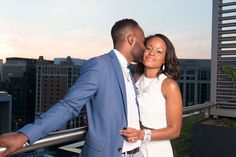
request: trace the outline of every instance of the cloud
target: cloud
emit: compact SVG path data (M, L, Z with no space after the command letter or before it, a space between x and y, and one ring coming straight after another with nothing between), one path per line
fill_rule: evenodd
M189 58L206 59L210 59L211 57L211 36L210 34L207 34L203 35L198 35L200 36L192 35L176 35L173 39L172 41L175 47L177 55L180 58Z
M52 16L56 17L61 16L67 16L70 12L68 8L67 8L59 7L61 8L56 8L52 9Z
M49 36L45 35L29 36L0 36L0 58L9 57L13 57L17 56L19 57L38 58L39 56L43 56L47 59L52 59L56 57L65 57L70 56L76 58L82 58L87 59L91 57L99 55L109 51L112 47L112 41L110 36L110 32L107 32L99 28L91 27L90 28L69 30L64 32L59 36ZM207 59L211 58L211 50L210 35L203 35L195 36L187 34L173 34L171 35L167 35L171 40L175 47L178 58L192 58Z
M38 58L38 56L43 56L48 59L52 59L56 57L64 57L71 56L77 58L84 58L86 59L106 52L111 49L111 41L110 36L106 36L106 35L103 31L96 28L88 28L83 30L77 29L79 30L72 30L64 32L59 36L53 36L41 35L33 36L35 35L27 36L8 36L0 37L0 49L4 50L4 53L0 51L2 55L0 57L15 57L16 56L21 57L34 58Z
M199 16L198 6L193 18L193 8L191 8L190 16L180 16L176 18L175 14L166 14L166 16L161 16L161 10L155 10L156 6L164 6L170 3L167 2L162 5L156 2L151 3L159 5L146 5L144 1L137 2L137 5L132 5L134 2L126 2L128 8L122 6L124 2L117 2L114 0L102 0L96 3L92 0L84 1L73 0L66 3L64 1L50 2L25 2L21 3L15 8L1 10L0 21L0 57L9 56L14 56L36 58L40 55L44 55L45 58L52 59L60 56L65 57L69 55L73 57L88 58L101 54L108 51L112 48L112 41L110 37L110 29L116 20L126 17L137 19L147 34L152 34L157 32L162 32L172 39L176 49L179 58L210 58L210 35L204 33L209 24L206 22L202 21L202 16ZM174 10L179 2L170 2L175 5L170 5ZM141 10L149 8L149 11L144 13ZM10 8L10 4L5 8ZM209 18L203 18L209 21ZM189 19L194 19L194 21L190 21ZM195 34L201 32L204 34ZM178 8L175 12L179 12ZM182 12L187 13L186 10ZM189 8L185 6L183 8Z

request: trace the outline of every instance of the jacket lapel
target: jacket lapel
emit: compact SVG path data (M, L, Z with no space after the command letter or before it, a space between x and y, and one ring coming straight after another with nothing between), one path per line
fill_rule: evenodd
M127 101L126 92L124 78L123 74L119 61L117 57L113 51L109 52L108 54L111 58L112 63L116 76L117 80L119 84L119 88L120 88L122 94L123 102L124 105L123 105L125 112L126 122L127 120Z

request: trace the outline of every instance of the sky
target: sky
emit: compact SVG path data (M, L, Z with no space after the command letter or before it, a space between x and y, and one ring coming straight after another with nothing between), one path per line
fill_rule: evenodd
M131 18L136 20L143 29L146 36L157 33L165 34L171 40L175 47L178 58L207 59L211 59L211 38L212 16L212 0L36 0L0 0L0 59L4 60L8 57L14 57L37 58L42 55L46 59L50 59L70 56L74 58L86 59L106 53L113 48L110 32L112 25L118 20L125 18Z

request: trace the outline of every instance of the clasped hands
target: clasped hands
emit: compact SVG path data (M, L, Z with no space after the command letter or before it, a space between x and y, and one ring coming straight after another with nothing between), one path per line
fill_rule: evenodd
M142 140L143 138L142 139L143 135L143 131L142 130L138 130L133 128L122 128L124 129L120 130L120 134L124 137L127 142L134 143L138 140Z

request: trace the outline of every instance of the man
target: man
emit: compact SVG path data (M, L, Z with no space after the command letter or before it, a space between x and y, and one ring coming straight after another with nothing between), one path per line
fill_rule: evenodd
M141 142L134 139L133 142L126 142L123 137L119 134L119 130L129 127L139 129L139 115L134 86L127 67L132 61L139 62L142 60L144 45L144 33L140 26L133 19L124 19L115 23L111 30L111 34L113 41L114 49L107 54L88 60L86 64L82 67L80 76L63 100L60 101L43 114L32 124L28 124L17 132L0 136L0 145L5 147L6 150L0 157L5 157L21 148L24 143L28 142L31 144L40 138L57 129L64 125L69 119L78 115L82 107L86 104L88 119L88 123L89 129L86 136L84 146L80 156L85 157L117 157L133 155L139 156L140 153L138 147L140 146Z

